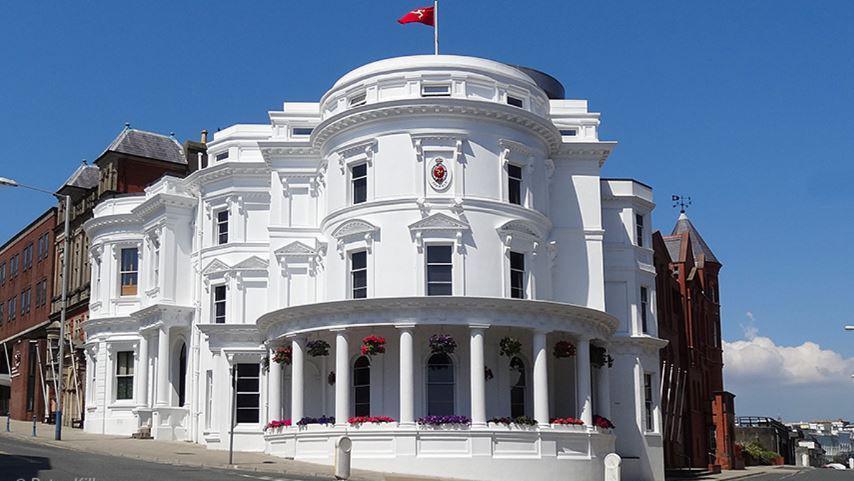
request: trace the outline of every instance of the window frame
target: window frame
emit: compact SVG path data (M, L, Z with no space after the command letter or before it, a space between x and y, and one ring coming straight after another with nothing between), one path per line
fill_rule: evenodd
M214 215L215 245L225 245L229 243L230 225L230 214L228 208L223 208L216 211ZM224 215L225 219L224 222L221 216Z
M654 402L652 397L654 392L653 385L652 373L644 372L643 375L643 379L644 427L645 432L655 432Z
M7 302L7 311L8 315L7 317L10 322L16 319L17 313L17 296L12 296Z
M358 356L354 361L352 365L352 396L353 402L351 407L354 416L371 416L371 369L372 367L370 358L366 356ZM367 372L368 380L367 384L356 384L357 380L357 370L363 370ZM357 390L364 390L367 394L367 402L357 403ZM358 366L359 362L363 360L367 362L367 366ZM367 411L360 411L360 405L362 408L367 407Z
M116 402L127 401L133 401L134 397L135 355L134 350L123 350L115 352L115 366L113 371L115 388L113 398ZM120 384L128 383L130 385L123 388L129 391L124 393L127 397L120 397ZM120 371L123 366L125 369L125 373L121 375ZM123 358L127 364L122 366Z
M515 418L521 416L526 416L527 410L527 405L528 381L527 370L525 362L519 355L511 357L508 368L511 373L510 381L512 381L512 372L514 369L521 373L521 387L518 381L515 384L511 383L509 387L510 389L510 408L511 418ZM513 403L513 392L518 389L521 389L521 403ZM514 368L514 361L518 361L521 365L521 369ZM514 411L514 404L517 408L521 405L521 412L517 411Z
M636 238L635 240L636 246L640 247L644 247L645 245L644 239L645 235L645 222L643 214L635 213L635 234Z
M369 176L368 161L353 162L349 167L349 182L350 192L349 199L350 205L360 205L368 202ZM357 183L362 181L364 182L363 192L364 198L363 200L357 200ZM355 170L358 168L364 168L364 174L357 176Z
M291 127L291 133L292 137L297 137L304 138L309 137L312 135L314 128L312 127Z
M361 299L369 297L369 286L368 277L369 273L368 264L368 253L366 249L359 249L348 252L348 289L349 299ZM354 255L364 254L364 267L358 269L354 268ZM360 272L364 272L364 286L356 287L355 279L355 275ZM364 296L357 296L356 293L357 289L364 292Z
M525 108L525 103L524 98L513 95L508 93L506 96L505 103L511 106L523 109Z
M428 416L433 415L455 415L457 404L457 394L456 383L457 379L456 364L455 360L451 355L444 353L433 353L426 359L425 364L426 373L424 377L425 387L424 395L425 411ZM435 413L430 410L431 407L430 390L431 385L446 386L451 386L451 390L450 401L444 401L440 404L446 404L450 403L451 408L450 413ZM431 360L437 356L444 356L450 361L446 364L441 364L441 366L448 366L451 374L451 381L439 382L431 382L430 376L431 364Z
M1 263L0 264L0 285L5 284L6 278L6 263L5 261Z
M421 88L421 97L452 97L452 87L451 83L447 82L429 82L427 83L422 83ZM443 88L446 90L442 92L433 91L435 92L429 92L428 89L435 89L438 88Z
M639 292L639 309L641 325L641 332L645 334L649 334L649 318L648 314L649 310L649 290L647 286L641 286Z
M428 244L424 246L424 283L426 296L454 296L454 244L450 243L441 243L437 242ZM431 266L450 266L450 281L430 281L430 270ZM430 250L436 248L447 248L450 253L450 259L448 263L430 262ZM450 293L446 294L430 294L430 288L431 284L436 285L450 285Z
M508 258L510 289L510 298L517 299L527 299L526 264L525 254L517 251L509 251ZM517 258L521 257L521 269L518 265L514 267L514 257ZM518 278L521 282L521 286L514 286L514 278ZM518 274L518 276L514 276L514 274Z
M347 97L347 102L348 108L352 108L362 106L367 104L367 91L363 91L351 95Z
M211 312L214 325L215 324L226 324L228 319L227 306L228 306L227 299L228 292L227 285L224 284L212 285L211 296ZM217 312L217 307L220 303L223 307L223 313L220 317ZM217 295L220 291L223 293L222 299L218 299ZM222 322L218 321L221 317Z
M511 204L521 206L525 206L525 201L524 166L513 162L508 162L506 165L506 173L507 197L506 201ZM518 202L513 202L514 185L518 192ZM511 169L518 169L518 176L511 175Z
M139 248L135 246L133 247L119 247L119 293L120 297L133 297L138 296L139 292ZM125 270L124 261L124 251L136 251L135 270ZM125 284L125 275L131 276L132 274L135 278L135 282L132 284ZM133 293L130 292L130 287L133 287Z
M259 363L236 363L233 367L233 377L236 405L234 406L235 414L235 421L237 425L243 424L256 425L261 422L261 392L262 388L261 384L262 378L261 371ZM248 390L242 391L240 385L240 380L253 380L257 380L257 386L256 390ZM257 401L256 406L240 407L240 397L253 396ZM241 421L241 411L255 411L255 421ZM257 374L242 376L240 372L240 366L247 366L257 370Z

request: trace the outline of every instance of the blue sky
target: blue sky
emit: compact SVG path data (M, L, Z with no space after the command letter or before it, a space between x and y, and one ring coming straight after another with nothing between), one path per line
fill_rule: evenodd
M563 80L570 98L588 98L592 109L603 113L602 138L621 142L604 169L607 176L636 178L653 186L657 195L656 226L669 232L677 215L668 202L672 193L689 194L695 200L689 214L722 262L723 335L730 341L744 338L744 327L785 347L812 341L847 358L854 357L854 333L843 334L841 324L854 322L850 247L854 226L851 221L854 138L854 61L854 3L847 1L609 1L603 2L442 0L441 21L443 53L474 55L539 68ZM0 140L0 175L55 189L82 159L95 159L127 121L138 127L195 139L203 127L212 131L236 123L266 121L266 112L280 107L282 101L317 100L336 78L356 66L385 57L432 52L432 30L420 25L399 26L394 20L426 0L300 2L282 0L242 2L12 2L4 4L0 32ZM6 189L0 191L3 210L0 239L6 239L49 205L49 198ZM748 390L736 401L756 415L763 406L762 393L749 392L750 382L743 380ZM810 402L794 402L777 410L785 417L807 417ZM828 405L827 412L854 418L850 402ZM842 378L836 392L852 395L854 384Z

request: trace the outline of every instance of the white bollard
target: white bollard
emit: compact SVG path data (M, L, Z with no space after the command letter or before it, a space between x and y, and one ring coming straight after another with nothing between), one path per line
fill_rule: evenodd
M604 457L605 475L605 481L621 481L621 457L615 453L610 453Z
M335 450L335 458L334 473L335 479L342 480L349 479L350 475L351 454L352 448L352 442L350 438L346 436L342 436L336 441Z
M848 462L849 464L849 468L853 470L854 470L854 458L849 458Z

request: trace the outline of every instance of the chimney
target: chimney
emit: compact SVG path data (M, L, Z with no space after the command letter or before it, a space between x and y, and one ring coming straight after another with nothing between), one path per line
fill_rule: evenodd
M206 144L207 142L208 131L205 129L201 131L201 138L200 142L203 144Z

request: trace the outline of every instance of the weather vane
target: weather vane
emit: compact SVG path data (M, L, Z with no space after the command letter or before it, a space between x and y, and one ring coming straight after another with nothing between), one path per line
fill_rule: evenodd
M692 205L692 200L690 196L680 195L672 195L673 208L680 207L680 213L685 213L687 208Z

